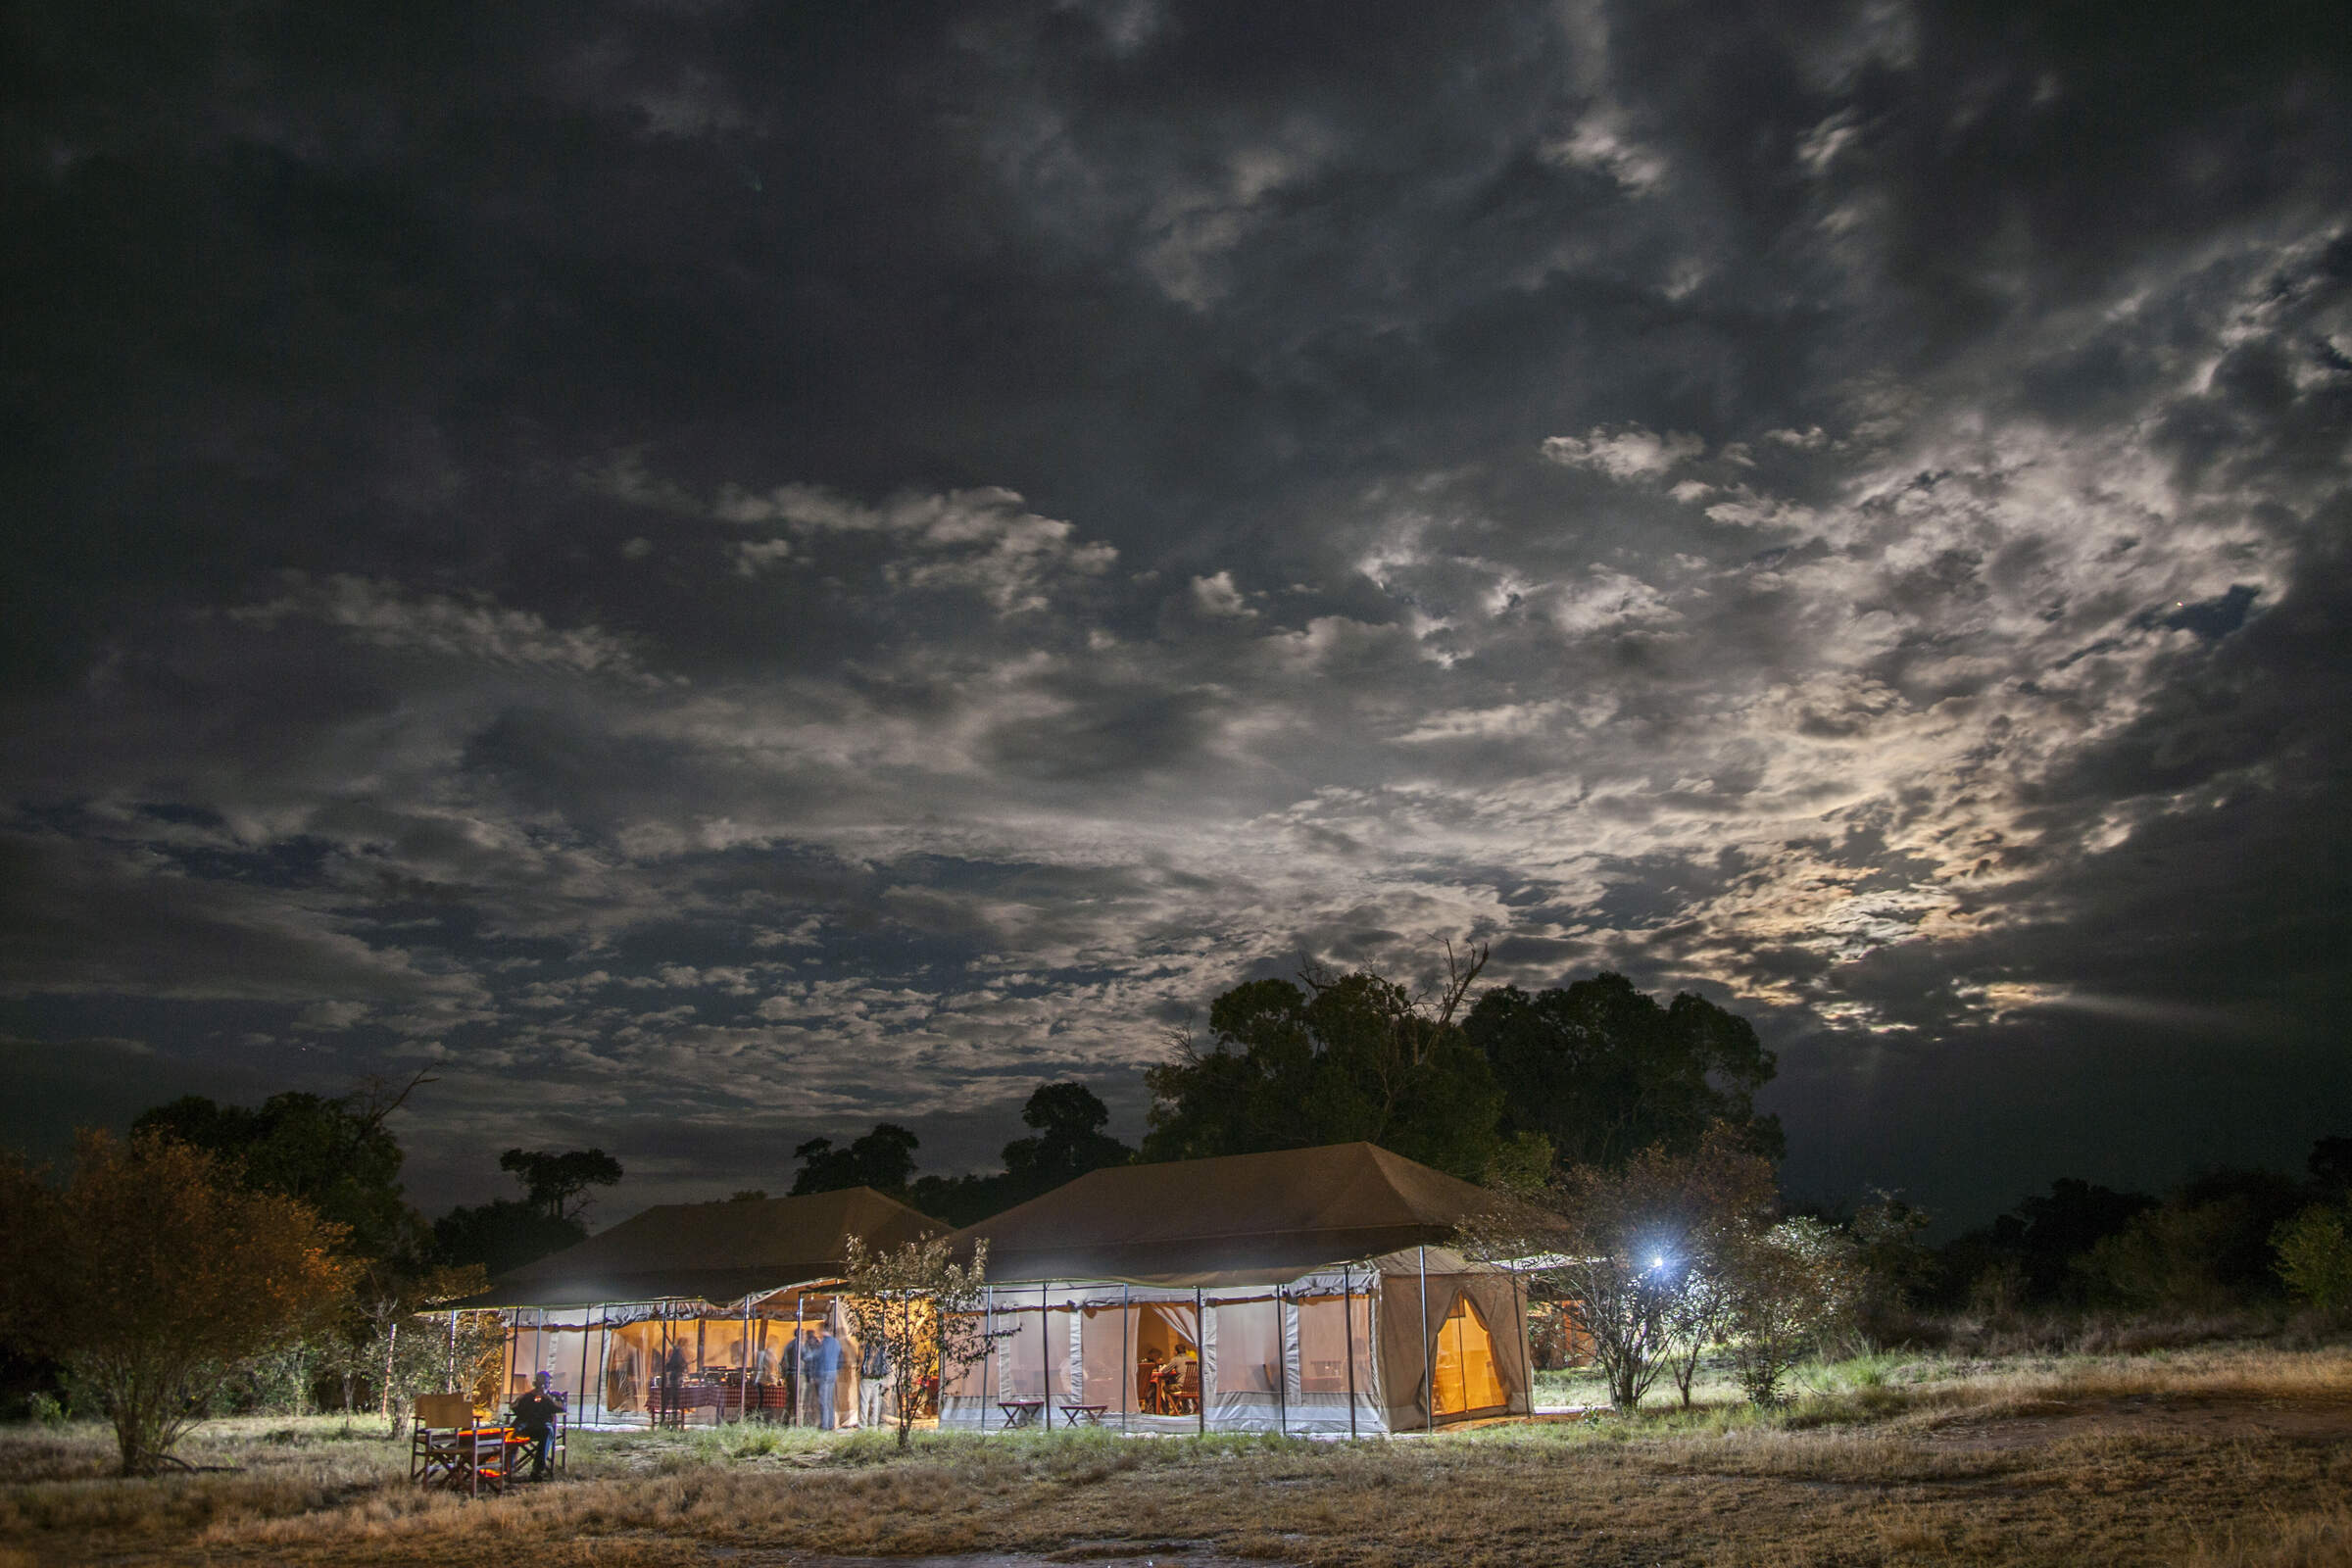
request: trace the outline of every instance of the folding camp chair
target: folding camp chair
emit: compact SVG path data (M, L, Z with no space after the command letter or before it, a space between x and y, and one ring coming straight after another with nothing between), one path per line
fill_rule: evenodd
M474 1496L485 1491L504 1493L521 1440L510 1427L482 1427L466 1395L424 1396L417 1399L412 1445L411 1480L428 1488L462 1490Z

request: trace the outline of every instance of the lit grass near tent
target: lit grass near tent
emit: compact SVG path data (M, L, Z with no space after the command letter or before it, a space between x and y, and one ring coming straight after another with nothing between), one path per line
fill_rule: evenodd
M402 1482L399 1448L327 1420L221 1422L190 1442L199 1474L131 1481L107 1479L104 1437L90 1427L0 1435L0 1531L21 1563L277 1562L347 1565L465 1561L620 1565L706 1564L722 1547L739 1561L784 1563L790 1553L894 1556L961 1552L1125 1554L1191 1543L1196 1552L1298 1564L1515 1563L2196 1563L2201 1568L2288 1568L2352 1561L2343 1498L2352 1474L2352 1350L2230 1347L2147 1356L2054 1356L2014 1365L1880 1357L1807 1370L1815 1392L1781 1412L1735 1405L1573 1422L1501 1424L1399 1441L1316 1443L1256 1434L1144 1441L1105 1433L923 1434L904 1460L883 1434L836 1439L762 1429L591 1435L574 1453L575 1482L478 1504L416 1494Z

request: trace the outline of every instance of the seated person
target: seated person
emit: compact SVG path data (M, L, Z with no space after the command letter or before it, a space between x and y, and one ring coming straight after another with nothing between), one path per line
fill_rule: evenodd
M564 1408L549 1390L553 1378L548 1371L535 1373L532 1389L517 1398L513 1407L514 1426L529 1441L532 1463L531 1481L545 1481L551 1474L551 1441L554 1428Z

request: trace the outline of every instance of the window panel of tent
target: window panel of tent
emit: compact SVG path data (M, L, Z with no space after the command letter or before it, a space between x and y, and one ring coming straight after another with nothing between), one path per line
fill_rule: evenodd
M1216 1344L1213 1385L1219 1394L1276 1394L1283 1360L1278 1303L1270 1298L1216 1305Z

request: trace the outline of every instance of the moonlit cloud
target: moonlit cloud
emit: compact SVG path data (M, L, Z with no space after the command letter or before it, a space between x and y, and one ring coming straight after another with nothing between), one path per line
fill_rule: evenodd
M1311 958L1426 978L1447 938L1494 944L1493 977L1542 987L1609 966L1746 1010L1782 1054L1794 1186L1829 1197L1876 1180L1965 1210L2071 1173L2147 1185L2212 1158L2286 1161L2352 1113L2329 1052L2346 994L2343 800L2352 410L2352 136L2339 45L2263 24L2223 73L2159 27L2090 43L2052 24L1873 2L1792 20L1593 5L1388 9L1282 24L1125 0L804 24L721 6L691 30L626 8L448 39L322 23L304 46L239 22L182 57L62 16L44 24L25 123L12 502L2 1027L45 1065L55 1122L116 1102L88 1061L245 1095L433 1065L411 1131L427 1201L475 1200L495 1179L479 1150L571 1139L621 1153L638 1202L784 1184L791 1144L891 1116L918 1126L932 1169L985 1158L1040 1078L1086 1076L1137 1131L1142 1066L1221 988ZM2112 1083L2166 1068L2126 1116Z

